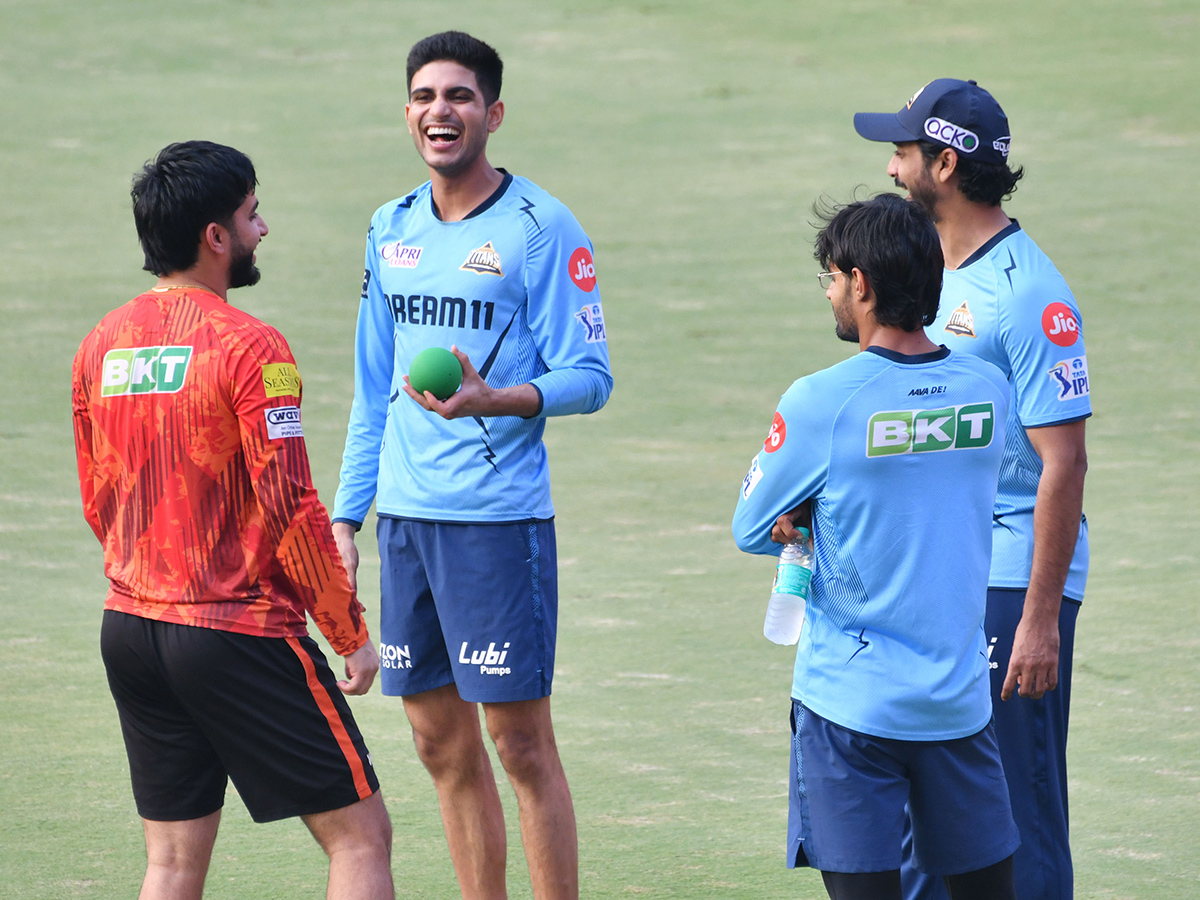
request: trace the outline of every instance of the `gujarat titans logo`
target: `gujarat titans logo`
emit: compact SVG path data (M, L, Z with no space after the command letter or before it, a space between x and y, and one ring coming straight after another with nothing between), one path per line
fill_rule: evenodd
M586 343L596 343L606 341L604 321L601 307L599 303L587 304L574 314L575 319L581 323L586 330Z

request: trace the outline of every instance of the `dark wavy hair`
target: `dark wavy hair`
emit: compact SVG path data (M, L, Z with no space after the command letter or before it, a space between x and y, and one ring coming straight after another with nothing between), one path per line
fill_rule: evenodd
M446 60L455 62L475 73L486 106L490 107L500 96L502 83L503 63L496 50L486 43L466 33L458 31L446 31L425 38L413 45L407 57L407 88L410 93L413 75L420 69L431 62Z
M211 222L229 227L234 214L257 185L256 173L249 157L234 148L206 141L188 141L168 145L133 178L131 192L136 230L145 258L144 269L159 276L186 270L197 262L202 233Z
M1008 199L1017 190L1017 183L1025 174L1022 166L1013 171L1005 164L985 163L969 159L960 153L957 157L956 171L959 177L958 188L968 200L990 206L1000 206L1002 201ZM919 143L926 166L935 159L946 146L921 139Z
M875 295L874 317L882 325L913 332L933 323L937 315L944 265L940 239L933 221L922 208L893 193L883 193L863 201L857 201L841 206L820 200L813 208L821 227L815 242L814 256L824 270L833 266L846 274L856 267L863 272Z

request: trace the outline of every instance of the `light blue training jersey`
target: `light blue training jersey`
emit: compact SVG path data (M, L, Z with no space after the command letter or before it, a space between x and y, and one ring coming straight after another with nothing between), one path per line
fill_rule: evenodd
M991 539L991 524L1010 390L1000 370L976 358L944 349L911 357L873 347L839 364L796 381L782 397L767 439L745 478L733 521L733 535L742 551L777 555L782 547L769 539L776 518L812 498L815 560L805 621L798 644L792 695L822 717L859 733L900 740L948 740L975 734L990 721L989 670L983 629Z
M938 319L926 331L933 341L982 358L1001 368L1012 386L1012 402L996 502L990 586L1023 589L1029 586L1033 549L1033 509L1043 465L1024 429L1072 422L1091 415L1089 378L1080 313L1068 285L1050 260L1014 221L955 270L945 270ZM1076 546L1064 590L1064 595L1078 601L1083 599L1089 560L1087 519L1080 522Z
M604 321L590 241L567 207L529 180L506 174L499 189L464 221L444 223L435 213L430 182L375 211L366 241L365 270L355 341L355 389L333 519L361 525L374 499L379 515L449 522L502 522L553 517L547 456L542 440L545 416L595 412L605 404L612 387ZM464 351L489 386L498 388L533 383L541 397L541 411L531 419L509 416L447 420L422 408L400 389L416 353L430 347L448 348L453 344Z

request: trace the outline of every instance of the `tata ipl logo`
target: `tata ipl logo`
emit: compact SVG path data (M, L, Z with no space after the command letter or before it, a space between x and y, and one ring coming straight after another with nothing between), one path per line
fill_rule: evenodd
M924 452L983 448L990 445L994 432L995 417L993 403L985 402L931 410L886 411L875 414L868 420L866 454L869 458Z
M602 309L599 303L585 305L573 316L586 330L585 343L593 343L606 342L606 333Z
M929 117L924 124L924 130L926 135L965 153L972 153L979 147L979 140L977 135L950 122L937 117Z
M101 385L101 397L109 397L133 394L162 393L177 393L183 386L193 350L191 346L153 346L147 347L108 350L102 362Z
M1086 357L1081 356L1059 362L1049 370L1048 374L1058 388L1057 400L1061 402L1086 396L1090 393L1088 370Z

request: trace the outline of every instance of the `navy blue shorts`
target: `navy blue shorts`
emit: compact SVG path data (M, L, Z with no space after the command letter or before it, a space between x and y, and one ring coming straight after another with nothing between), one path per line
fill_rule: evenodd
M793 699L788 848L788 867L808 865L823 871L845 873L882 872L900 869L906 803L912 810L914 862L921 871L943 876L975 871L1007 859L1019 844L992 724L971 737L947 741L903 741L863 735L829 722Z
M1060 650L1057 688L1037 700L1014 695L1007 701L1001 701L1000 692L1007 673L1013 640L1024 606L1025 590L989 588L985 624L991 670L991 687L996 735L1021 844L1014 856L1014 877L1017 896L1025 900L1069 900L1073 895L1073 869L1069 844L1066 756L1067 730L1069 716L1074 636L1080 603L1064 596L1059 615ZM950 900L941 879L926 878L906 865L902 869L905 900Z
M381 681L385 695L408 696L454 683L462 699L471 702L502 702L538 699L550 695L554 661L557 617L556 543L552 520L491 524L436 523L379 516L377 528L381 561Z
M109 610L102 615L101 650L109 684L118 709L139 816L156 822L200 819L222 808L228 778L232 780L254 821L261 822L337 810L371 796L379 787L368 751L334 675L315 642L309 637L269 638L159 621Z

